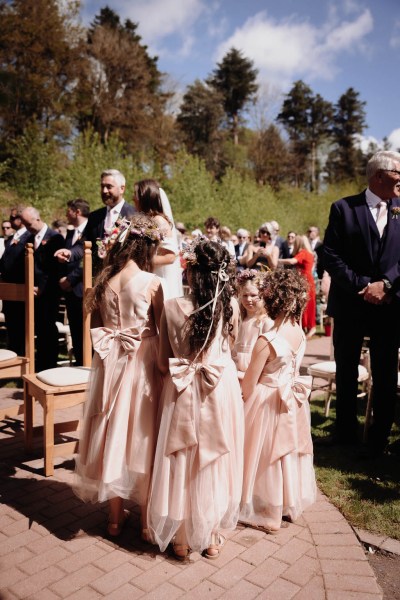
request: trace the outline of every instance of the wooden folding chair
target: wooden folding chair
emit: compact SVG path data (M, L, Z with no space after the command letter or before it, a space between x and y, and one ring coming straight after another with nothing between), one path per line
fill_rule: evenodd
M0 350L0 379L21 378L26 374L34 373L34 268L33 245L27 244L25 250L25 283L20 284L12 283L0 282L0 299L7 301L25 302L25 356L18 356L14 352L7 350ZM0 409L0 420L17 416L23 412L23 405L15 404Z
M83 367L59 367L34 374L30 373L23 376L24 384L24 400L25 448L28 453L32 451L34 430L43 429L44 472L46 477L54 474L54 458L58 456L66 456L77 451L78 440L74 440L55 444L55 433L75 432L79 425L79 420L76 420L54 424L54 410L71 407L80 404L85 401L89 378L92 353L90 337L90 315L85 309L83 303ZM84 297L92 285L92 263L91 242L85 242L83 265L83 277ZM43 428L33 426L35 400L43 407Z

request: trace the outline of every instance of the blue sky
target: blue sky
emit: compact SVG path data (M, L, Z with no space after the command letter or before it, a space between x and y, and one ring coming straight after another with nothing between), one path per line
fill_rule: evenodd
M90 23L101 8L108 4L123 20L129 18L139 24L138 30L151 55L157 55L160 70L167 74L166 85L177 93L174 103L178 104L187 85L208 76L232 45L240 50L252 60L259 71L260 100L249 116L255 125L262 119L271 121L279 110L284 95L296 80L301 79L325 99L334 102L351 86L358 91L361 100L366 101L366 119L368 126L364 133L365 138L381 142L386 135L394 148L400 148L400 110L398 74L400 67L400 0L230 0L107 0L82 0L82 19L85 24Z

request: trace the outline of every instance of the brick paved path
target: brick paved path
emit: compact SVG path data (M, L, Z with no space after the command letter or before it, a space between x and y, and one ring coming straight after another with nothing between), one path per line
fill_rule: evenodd
M128 525L117 543L105 537L106 506L83 505L71 492L73 461L60 461L53 478L44 478L41 474L43 461L36 457L27 457L23 454L21 421L17 419L0 424L0 487L2 503L0 507L0 600L27 598L34 600L55 600L61 598L89 600L99 598L132 600L138 598L172 599L176 598L207 599L219 598L238 599L264 598L270 600L343 600L377 600L383 597L364 552L353 531L341 514L320 494L316 503L306 511L299 521L273 535L242 527L231 534L221 555L217 560L209 561L194 552L187 563L179 563L168 552L161 553L155 548L140 541L138 534L138 515L134 507ZM326 339L309 342L305 364L322 358L328 353ZM16 399L21 396L20 391L0 389L0 401L14 392Z

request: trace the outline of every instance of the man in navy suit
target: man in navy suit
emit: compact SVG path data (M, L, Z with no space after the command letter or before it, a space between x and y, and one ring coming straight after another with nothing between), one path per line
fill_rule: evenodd
M372 377L373 381L373 423L368 431L367 446L363 454L367 457L378 457L385 449L394 418L397 384L400 323L400 220L400 153L382 151L375 154L369 161L367 167L368 188L360 194L339 200L332 205L324 242L324 265L332 280L329 294L327 311L334 319L334 331L333 338L336 366L336 433L332 443L353 444L357 442L357 386L358 368L363 338L369 335Z
M64 248L55 252L55 257L61 256L59 262L64 266L60 266L60 274L59 285L65 298L68 320L70 328L76 365L80 367L83 363L83 309L82 305L83 297L83 271L80 258L64 261L62 257L65 253ZM74 227L67 232L65 243L65 249L72 251L79 247L83 250L83 243L86 238L86 228L90 211L89 204L84 199L79 198L68 201L67 206L66 215L68 223Z
M102 172L101 177L101 185L100 190L102 200L105 206L90 213L86 229L86 239L92 242L93 262L93 268L94 272L98 271L102 261L97 257L97 249L96 240L104 238L105 229L111 229L119 217L123 217L130 218L137 211L134 207L130 205L124 200L125 184L125 178L120 171L113 169L109 169Z
M63 236L49 228L41 219L39 211L33 207L28 207L23 210L21 214L22 221L27 229L31 234L27 241L34 244L34 277L35 309L36 357L36 370L39 371L57 366L58 352L58 332L56 324L59 302L60 292L58 284L58 264L53 254L66 244Z
M31 236L22 222L20 212L16 212L10 219L12 227L15 232L6 242L4 252L0 260L0 272L2 280L9 283L23 283L25 280L25 245ZM7 346L19 356L25 356L25 307L23 302L13 302L3 301L3 308L7 330L8 342Z

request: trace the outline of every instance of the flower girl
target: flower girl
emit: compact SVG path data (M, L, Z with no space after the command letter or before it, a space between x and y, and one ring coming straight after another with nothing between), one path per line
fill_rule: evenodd
M242 383L243 397L245 401L245 433L244 478L240 518L243 522L260 527L269 532L279 530L283 515L292 520L297 519L304 509L315 501L316 489L313 465L313 451L310 427L310 411L308 401L311 385L310 377L298 375L305 348L305 338L300 324L301 314L307 302L307 281L295 270L277 270L266 274L263 289L261 293L267 312L276 322L271 330L261 335L255 345L250 363Z
M98 275L87 306L92 313L92 324L96 326L91 331L94 352L93 369L84 415L83 428L76 464L75 493L85 501L98 502L109 501L108 535L113 536L119 535L128 515L123 508L123 499L133 500L140 505L142 514L142 537L147 540L146 507L156 441L156 423L159 397L163 384L156 363L158 348L158 330L163 302L162 286L159 278L151 273L152 259L160 240L160 230L151 218L139 214L130 221L122 220L99 245L99 252L105 256L104 268Z
M191 294L166 301L161 321L159 367L167 375L162 398L162 414L153 472L148 516L149 530L162 551L172 542L175 556L182 561L193 551L203 552L206 558L213 559L218 557L225 540L220 529L233 530L238 520L243 470L243 404L235 365L232 360L230 347L237 330L239 309L236 300L232 298L234 271L228 251L218 242L202 238L185 252Z
M265 273L251 269L246 269L236 275L236 281L240 305L241 319L238 336L235 343L233 354L233 358L237 367L239 379L242 380L245 372L249 364L253 348L260 334L269 330L273 325L273 321L267 315L263 301L260 297L260 287L264 279Z

